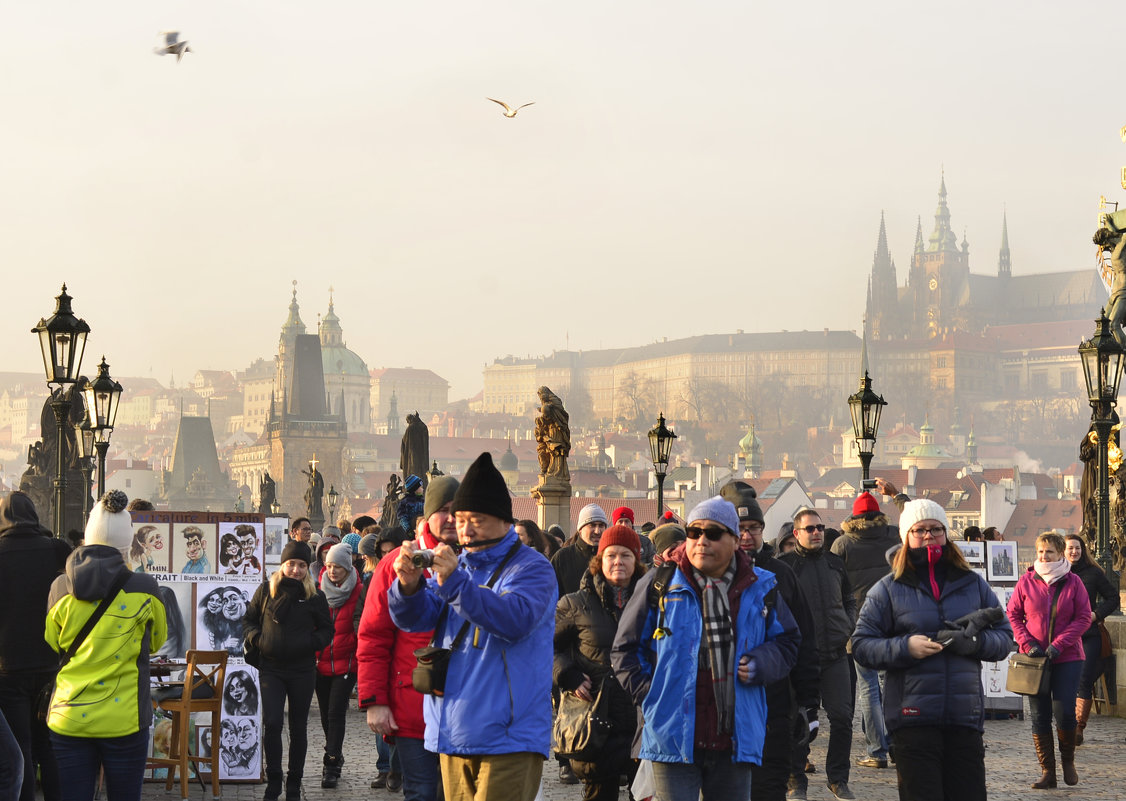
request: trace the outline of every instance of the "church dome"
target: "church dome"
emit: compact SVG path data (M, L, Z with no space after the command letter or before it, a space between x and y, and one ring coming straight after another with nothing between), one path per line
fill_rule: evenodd
M510 443L505 454L503 454L500 460L500 471L515 472L518 470L518 459L511 448L511 444Z
M323 370L327 387L331 385L331 378L335 376L360 376L366 379L369 374L367 366L360 356L346 347L343 340L343 335L339 317L335 314L333 301L330 296L328 311L321 321L319 331L321 346Z

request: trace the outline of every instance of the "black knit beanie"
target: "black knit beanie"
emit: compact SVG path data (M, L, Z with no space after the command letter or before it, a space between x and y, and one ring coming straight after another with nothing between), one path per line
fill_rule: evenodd
M491 515L507 522L513 522L511 496L504 478L494 465L491 455L484 451L466 471L454 496L451 508L452 512L477 512Z
M304 561L307 565L313 563L312 553L307 543L291 539L285 546L281 555L281 563L283 564L291 559L296 559Z
M742 481L734 481L724 486L720 492L720 496L729 501L736 507L740 521L755 521L764 524L764 515L757 501L757 493L752 486Z

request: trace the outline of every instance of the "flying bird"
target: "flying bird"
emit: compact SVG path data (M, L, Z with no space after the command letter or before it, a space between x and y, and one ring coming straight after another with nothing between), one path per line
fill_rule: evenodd
M161 56L175 54L178 64L184 54L192 51L188 45L188 40L180 40L180 35L178 31L164 31L159 34L163 37L163 45L154 48L154 53Z
M519 106L514 109L502 101L487 97L487 99L502 106L504 109L504 116L507 118L514 118L519 110L527 106L533 105L534 101Z

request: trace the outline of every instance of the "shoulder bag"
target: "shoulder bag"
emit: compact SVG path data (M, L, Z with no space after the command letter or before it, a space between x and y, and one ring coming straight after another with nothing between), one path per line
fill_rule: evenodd
M425 695L443 697L446 678L451 654L458 649L468 632L470 625L469 620L465 621L448 649L435 646L448 613L448 605L444 605L428 646L413 651L418 665L412 670L412 685L415 690ZM485 587L491 589L499 577L502 570L523 545L521 541L517 540L493 573Z
M605 686L612 679L608 677L601 682L597 695L592 702L587 702L571 692L562 692L552 732L552 750L556 756L579 761L596 761L613 726L612 722L606 715L604 698Z
M1006 683L1006 690L1013 693L1033 696L1048 692L1050 679L1050 659L1046 656L1037 657L1017 652L1009 656ZM1058 598L1066 581L1066 577L1059 579L1052 599L1047 644L1051 645L1055 620L1056 619Z
M72 659L79 648L113 601L118 593L124 586L129 576L128 571L122 571L115 579L109 588L106 595L75 637L71 644L60 657L59 671ZM45 723L48 719L57 682L57 678L53 678L42 687L38 696L36 704L37 719Z

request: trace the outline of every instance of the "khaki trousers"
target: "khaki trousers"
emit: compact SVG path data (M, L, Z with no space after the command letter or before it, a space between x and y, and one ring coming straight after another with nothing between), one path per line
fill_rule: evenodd
M544 758L540 753L522 753L469 756L440 755L440 765L446 801L534 801L541 782Z

